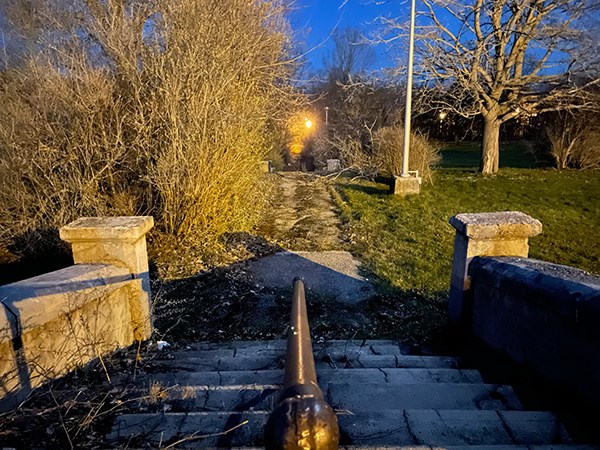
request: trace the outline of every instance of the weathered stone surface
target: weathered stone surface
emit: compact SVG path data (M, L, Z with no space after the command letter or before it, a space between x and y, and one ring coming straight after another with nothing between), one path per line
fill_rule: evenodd
M532 260L512 258L475 258L469 270L472 281L472 332L490 346L506 353L517 362L527 364L548 380L564 386L577 393L586 401L600 402L600 362L596 356L600 353L600 279L572 268Z
M447 449L459 449L465 446L489 445L508 446L512 450L521 448L512 438L511 418L517 413L519 422L534 423L539 433L523 437L530 440L521 445L548 443L538 440L556 430L556 417L548 415L541 419L536 412L506 412L502 418L494 411L399 410L365 412L352 415L339 413L340 445L367 445L369 449L376 445L397 446L416 446L423 445ZM256 411L240 413L219 413L215 412L195 413L143 414L121 416L115 424L110 436L111 440L126 442L130 437L143 436L142 441L150 445L169 442L191 436L210 435L205 439L195 439L189 444L198 447L263 445L262 429L267 417L267 412ZM245 424L226 434L226 440L218 440L223 436L213 436L241 424ZM547 448L557 448L555 443ZM470 450L479 450L476 446Z
M69 314L86 304L104 296L108 293L124 286L132 280L131 274L125 269L108 265L76 265L47 274L42 275L0 287L0 298L7 309L12 311L11 317L19 318L17 326L21 333L25 333L49 322L62 315Z
M153 362L154 367L166 370L176 370L215 371L238 370L265 370L282 369L285 364L285 355L283 351L269 356L222 356L218 354L207 355L200 352L191 352L190 356L185 358L177 357L173 360L158 360ZM454 358L448 357L401 355L361 355L356 359L350 359L346 353L331 353L325 355L317 356L315 363L317 369L369 368L445 368L454 369L458 367L458 361Z
M521 212L510 211L506 212L459 214L452 217L449 222L456 230L454 241L454 248L449 299L449 319L456 324L464 324L468 317L468 296L469 286L468 267L473 257L480 256L510 256L527 257L529 249L528 238L542 233L542 226L540 222Z
M517 258L486 258L478 257L472 261L469 270L469 275L482 283L515 295L526 292L522 297L523 301L529 302L543 309L560 315L571 322L589 324L591 328L597 329L600 322L600 277L592 275L575 268L531 259Z
M153 226L154 222L152 216L134 216L122 217L87 217L81 218L65 226L60 229L60 238L68 242L81 241L114 240L124 240L135 241L144 236Z
M356 384L332 383L327 386L327 399L334 408L352 411L354 413L371 410L402 409L444 409L459 410L480 409L490 410L521 409L521 405L510 387L469 383L465 384L457 383L431 383L390 385L383 383L370 383L360 385L360 395L356 395Z
M260 169L262 173L271 173L272 171L272 162L269 160L264 160L266 161L261 161L260 165Z
M334 369L324 368L317 372L318 381L324 391L329 383L349 383L358 384L379 382L386 384L445 383L483 383L482 377L477 370L438 369L424 369L420 368L402 369L391 368L345 369ZM199 389L216 388L220 386L245 386L249 387L254 385L271 386L281 386L283 379L283 370L265 370L253 371L247 370L214 372L198 371L168 371L138 377L139 382L145 385L155 382L165 386L189 386Z
M341 437L340 448L363 449L391 448L429 450L530 450L530 446L552 443L546 450L559 450L561 444L571 440L553 414L514 410L523 408L510 386L482 384L479 372L445 368L459 363L455 358L402 355L400 346L392 341L335 341L316 345L314 349L317 357L317 377L326 399L337 411ZM186 358L186 352L165 352L165 357L177 356L172 362L155 360L158 373L142 375L138 380L139 385L164 386L168 393L164 401L164 408L178 413L130 415L121 416L115 423L110 438L116 442L147 446L164 445L184 439L178 446L200 448L221 446L230 447L263 445L263 426L279 395L283 373L284 341L266 341L218 344L198 343L191 347ZM235 371L201 371L196 368L206 364L208 359L218 369L225 361L233 368L235 362L240 364ZM277 370L243 370L252 360L279 366ZM399 369L395 367L403 362L427 366L435 364L437 368ZM363 360L373 364L373 368L359 368ZM206 439L195 439L200 435L207 435ZM334 369L336 364L346 368ZM393 368L384 368L389 363Z
M504 212L476 213L457 214L450 219L450 224L460 233L468 237L475 239L486 239L505 238L510 240L521 238L527 238L539 235L542 231L542 224L537 220L524 213L516 211L508 211Z
M410 408L462 410L495 410L520 409L521 406L512 390L508 387L471 383L464 384L456 383L402 383L398 384L384 383L345 383L334 382L327 384L320 383L326 395L326 400L334 409L348 411L355 414L371 411L380 411L392 409ZM178 411L229 411L272 410L277 402L280 385L232 385L204 388L180 386L172 395L170 401ZM358 388L361 395L356 395Z
M16 355L13 345L13 336L12 325L7 316L7 312L0 303L0 398L16 391L20 385L18 373L18 369ZM0 295L0 300L3 298Z
M419 194L420 192L420 179L412 176L410 177L403 177L395 176L393 179L392 193L396 195L405 196Z
M151 332L149 297L150 290L145 237L153 222L150 217L118 217L114 218L83 218L61 229L61 236L73 243L75 266L0 287L0 299L2 307L0 318L0 381L0 398L15 394L26 394L32 389L75 368L83 365L118 348L130 345L134 340L148 337ZM18 376L14 377L16 367Z
M553 442L567 443L571 442L570 437L562 425L551 412L536 412L514 411L507 415L505 411L498 411L498 414L506 425L511 431L511 435L517 444Z
M341 170L341 163L339 159L328 159L326 160L327 166L327 172L337 172Z
M134 216L130 217L103 217L81 218L60 229L60 238L72 244L74 263L79 264L109 264L114 266L126 268L140 282L129 285L131 311L135 337L140 340L149 338L152 331L152 323L150 303L150 284L145 234L153 227L153 218L148 216Z
M59 271L0 287L4 315L10 324L11 332L10 339L18 338L21 347L22 365L17 385L12 384L6 393L21 389L29 390L42 384L117 348L129 345L134 341L129 303L130 299L129 285L134 281L127 269L106 265L77 265ZM14 364L4 367L9 378L14 381ZM11 343L3 355L14 355Z

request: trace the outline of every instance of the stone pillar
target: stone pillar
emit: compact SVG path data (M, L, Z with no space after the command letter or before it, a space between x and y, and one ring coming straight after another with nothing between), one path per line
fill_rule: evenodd
M339 172L341 169L341 161L338 159L328 159L326 160L327 166L327 172L331 173L334 172Z
M132 217L103 217L81 218L60 229L60 238L71 244L75 264L109 264L128 269L137 284L133 284L130 303L135 338L141 340L149 338L151 333L150 284L145 234L153 227L153 218L146 216L134 216Z
M458 214L450 219L449 223L456 229L449 300L449 320L455 324L464 324L468 319L468 312L469 308L466 301L470 285L470 280L468 276L468 266L474 256L506 256L527 257L529 248L528 243L529 238L538 235L542 232L542 224L537 220L521 212L496 212L490 213Z
M419 194L420 190L421 179L416 176L402 177L398 176L394 176L392 182L391 190L393 194L403 196Z
M264 173L272 173L273 171L272 162L269 160L263 160L265 161L261 161L261 166L260 164L261 172Z

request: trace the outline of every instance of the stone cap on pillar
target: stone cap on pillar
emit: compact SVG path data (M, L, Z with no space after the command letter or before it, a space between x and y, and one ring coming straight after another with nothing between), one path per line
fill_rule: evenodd
M72 243L79 242L105 240L111 240L135 242L142 237L153 227L154 223L153 217L149 216L121 216L117 217L83 217L61 228L60 229L60 236L62 240Z
M469 213L459 214L452 217L448 222L461 234L472 239L514 239L527 238L539 235L542 231L542 226L541 222L524 213L517 211L507 211L503 212L477 213Z

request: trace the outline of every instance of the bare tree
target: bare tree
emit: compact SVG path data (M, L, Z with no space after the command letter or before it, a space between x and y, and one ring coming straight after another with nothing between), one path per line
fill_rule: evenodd
M375 54L373 49L370 44L366 41L359 29L350 27L337 31L332 37L334 46L324 59L323 63L330 82L337 83L348 84L353 76L364 74L374 62L375 58Z
M600 165L600 122L599 124L600 114L589 112L575 116L569 112L554 113L548 122L545 130L550 146L550 152L558 169L574 168L579 169L597 169Z
M488 174L497 172L499 161L499 133L501 125L507 121L556 110L592 107L586 93L589 86L598 82L597 78L589 78L576 70L582 66L570 52L581 33L580 20L593 4L587 0L422 0L425 6L418 39L419 64L422 76L435 82L438 92L444 92L439 97L430 99L431 105L468 117L483 116L483 134L481 171ZM402 26L396 22L388 21L388 40L398 36Z

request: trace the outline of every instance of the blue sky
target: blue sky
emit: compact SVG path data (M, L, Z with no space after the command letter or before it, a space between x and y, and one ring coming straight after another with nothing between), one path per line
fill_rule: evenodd
M340 28L355 27L361 29L367 36L378 26L373 23L379 16L392 17L401 17L402 20L407 19L410 12L410 3L406 0L297 0L296 4L297 10L291 15L291 22L294 29L300 33L299 38L305 42L305 48L310 49L324 42L323 46L311 52L307 56L311 73L322 67L322 59L332 47L333 43L331 39L326 40L336 26ZM377 58L373 68L378 68L393 65L392 57L386 52L386 47L382 45L376 47Z

